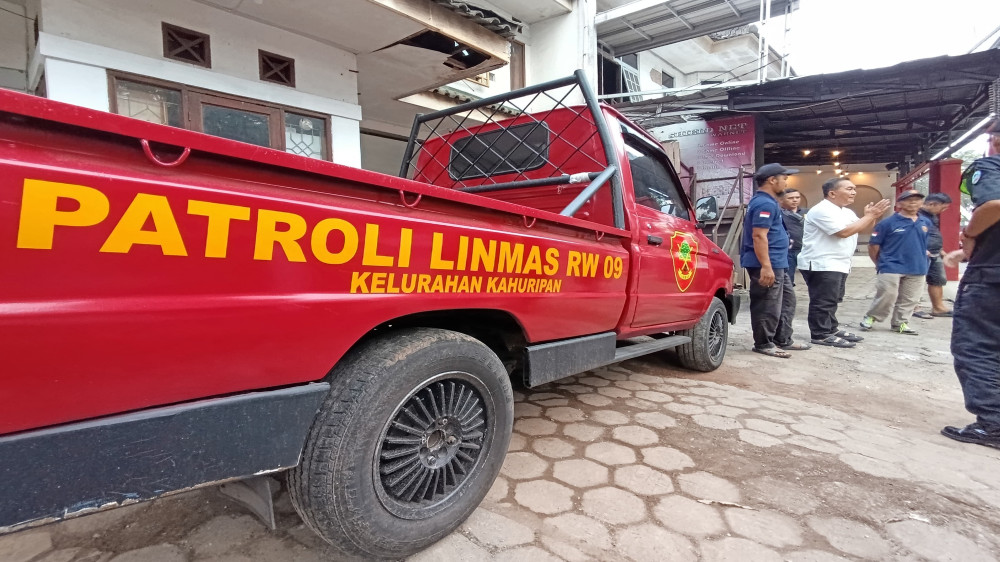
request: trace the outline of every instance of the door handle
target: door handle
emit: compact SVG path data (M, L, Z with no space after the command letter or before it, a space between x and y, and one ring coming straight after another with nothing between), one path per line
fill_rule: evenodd
M648 244L656 246L660 246L663 242L663 238L658 236L648 235L647 240Z

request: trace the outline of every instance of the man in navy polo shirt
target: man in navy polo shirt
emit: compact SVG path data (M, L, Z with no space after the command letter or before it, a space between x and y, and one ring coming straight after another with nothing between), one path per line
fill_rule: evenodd
M890 325L894 332L916 336L916 331L908 326L908 322L924 290L929 264L929 256L927 248L928 235L934 225L918 212L925 196L916 190L907 190L898 196L899 211L877 224L869 240L869 255L876 264L876 295L868 311L860 323L861 329L870 330L876 322L884 320L891 315Z
M787 358L791 355L785 350L801 350L810 348L809 344L793 342L791 322L794 315L796 301L790 278L787 274L789 243L777 197L786 189L788 176L799 171L794 169L786 169L778 163L762 165L753 176L758 189L748 204L741 246L741 266L746 268L751 280L749 290L751 323L754 341L753 351L774 357Z

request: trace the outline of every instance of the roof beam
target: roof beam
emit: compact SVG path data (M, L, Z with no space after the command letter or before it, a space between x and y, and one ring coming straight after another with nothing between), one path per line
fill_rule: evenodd
M742 15L735 5L733 4L731 0L724 0L724 1L730 8L737 17L742 17Z
M596 14L595 21L595 26L612 20L620 19L646 9L666 4L670 0L636 0L627 4L602 12Z
M663 7L669 11L673 15L684 25L690 30L694 30L694 26L692 25L672 8L671 8L667 2L664 2Z

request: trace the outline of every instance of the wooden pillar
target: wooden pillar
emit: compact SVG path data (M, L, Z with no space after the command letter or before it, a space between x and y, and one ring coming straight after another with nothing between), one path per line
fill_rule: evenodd
M952 200L952 205L940 215L940 227L943 239L943 252L948 252L959 248L961 196L960 187L963 160L952 158L931 162L929 174L929 193L946 193ZM945 268L948 281L958 281L958 272L957 268Z

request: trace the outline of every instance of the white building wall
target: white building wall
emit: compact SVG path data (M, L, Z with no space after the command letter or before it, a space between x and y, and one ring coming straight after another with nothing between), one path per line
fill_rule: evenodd
M596 14L596 0L577 0L574 12L532 24L526 51L526 72L528 85L535 84L568 76L578 69L583 69L591 86L596 89L597 79L597 51L594 21ZM577 100L566 100L572 103L582 103L582 97Z
M361 166L359 125L361 111L357 96L356 62L353 54L315 40L303 37L188 0L157 2L150 0L41 0L42 12L37 60L44 61L46 87L50 98L107 111L109 107L108 69L163 79L205 89L288 106L331 116L331 145L334 162L355 166ZM163 21L210 35L212 68L208 69L163 58L161 25ZM296 88L260 81L258 74L258 48L296 59Z
M33 32L32 27L32 20L27 16L27 11L23 6L0 0L0 88L14 89L20 91L26 91L27 85L26 69L27 65L28 42Z

